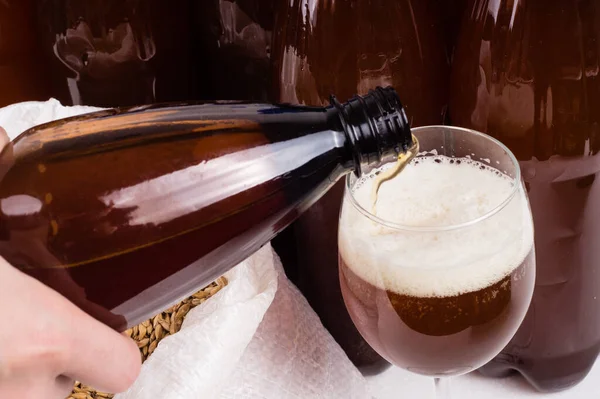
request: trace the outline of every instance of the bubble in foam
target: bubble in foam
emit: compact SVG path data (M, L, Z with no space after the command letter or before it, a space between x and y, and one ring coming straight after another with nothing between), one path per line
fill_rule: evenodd
M342 257L355 274L374 285L397 293L423 297L456 295L482 289L501 280L515 270L531 251L533 240L533 229L526 198L519 184L516 189L512 178L492 167L468 158L452 158L436 155L422 157L412 161L401 174L381 185L377 207L377 215L388 222L404 226L398 229L379 224L361 214L346 198L340 222L339 246ZM377 170L358 180L352 189L355 200L365 210L370 209L370 192ZM466 227L454 228L457 224L464 224L479 219L483 219ZM439 228L435 231L411 230L420 228ZM500 209L500 205L510 198L509 202ZM484 217L494 211L493 216Z

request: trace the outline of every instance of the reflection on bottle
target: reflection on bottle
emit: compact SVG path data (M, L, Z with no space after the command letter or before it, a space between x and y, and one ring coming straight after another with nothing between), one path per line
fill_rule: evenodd
M205 0L197 12L196 24L199 30L197 38L206 58L211 62L207 65L211 83L212 99L271 101L271 76L270 53L272 28L274 17L273 0Z
M114 81L120 76L122 71L128 68L128 63L142 62L147 60L137 58L138 53L130 23L121 23L104 38L94 38L89 27L84 21L80 21L75 29L68 29L65 36L59 37L54 47L54 51L58 59L76 74L75 82L88 80ZM77 83L70 82L69 88L76 103L81 103L81 97ZM152 101L154 97L154 92L147 100ZM153 44L150 48L154 50ZM150 58L155 54L151 53Z
M204 56L194 41L197 28L192 17L195 4L192 0L174 0L169 2L151 0L35 0L37 15L36 23L37 37L41 47L40 62L44 67L48 82L52 85L52 95L64 104L76 104L108 107L138 105L158 102L189 101L201 97L198 93L204 90Z
M127 18L112 28L103 26L99 35L94 35L92 26L81 16L75 26L66 30L65 34L58 34L53 48L54 54L67 68L73 72L74 78L68 78L69 90L74 103L78 104L90 102L85 100L88 95L94 96L93 91L110 92L114 95L119 95L122 90L132 88L124 82L124 78L133 79L133 85L141 89L138 102L149 103L155 100L154 85L155 75L146 67L146 63L155 56L156 50L151 31L134 31L134 27Z

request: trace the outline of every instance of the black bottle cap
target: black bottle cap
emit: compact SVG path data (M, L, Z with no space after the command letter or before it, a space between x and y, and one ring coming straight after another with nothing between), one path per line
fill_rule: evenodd
M355 173L359 176L385 163L396 161L400 152L405 152L413 145L411 130L404 109L396 92L392 87L382 88L378 87L364 96L355 96L342 105L332 94L330 102L339 111L344 129L353 147L355 162Z

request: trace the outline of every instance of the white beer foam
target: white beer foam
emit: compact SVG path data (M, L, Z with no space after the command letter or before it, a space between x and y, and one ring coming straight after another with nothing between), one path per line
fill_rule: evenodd
M349 194L345 196L340 222L339 243L340 256L356 275L377 287L401 294L423 297L452 296L482 289L501 280L521 265L533 248L533 227L528 204L522 184L518 182L517 192L501 210L484 220L466 227L444 231L412 231L383 226L364 216L350 201ZM516 181L491 167L467 158L450 158L443 156L420 157L416 164L414 160L399 175L381 185L376 211L379 218L395 224L414 227L446 227L471 221L487 214L511 196ZM365 210L371 210L371 191L375 179L373 173L358 181L354 188L354 198Z

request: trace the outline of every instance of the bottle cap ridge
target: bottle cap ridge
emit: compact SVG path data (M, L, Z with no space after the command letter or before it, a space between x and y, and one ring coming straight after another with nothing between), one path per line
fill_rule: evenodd
M408 120L401 102L395 90L391 87L378 87L363 96L356 95L342 105L332 94L330 98L331 103L340 113L343 126L354 148L355 168L355 173L359 176L385 163L396 161L399 154L412 146L412 136Z

